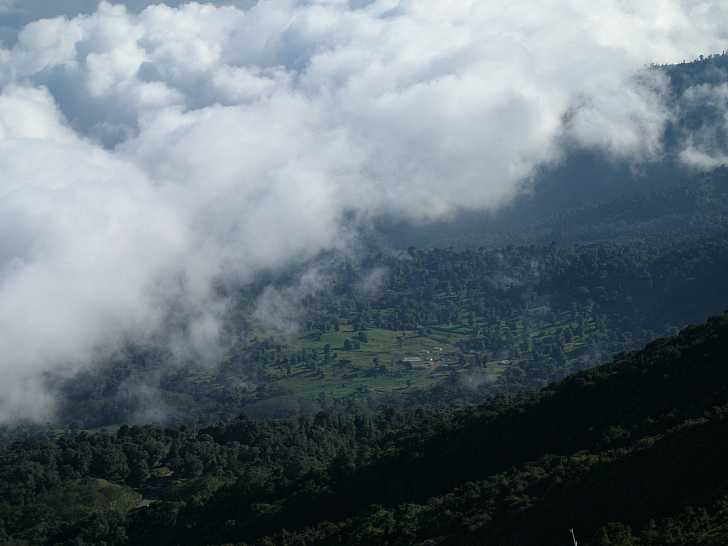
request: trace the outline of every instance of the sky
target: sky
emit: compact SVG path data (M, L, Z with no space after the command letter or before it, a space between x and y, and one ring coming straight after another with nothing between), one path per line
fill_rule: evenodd
M263 272L304 262L325 250L356 251L357 229L383 214L421 223L450 218L462 211L493 211L520 194L540 168L558 163L570 148L595 149L618 161L649 162L661 157L663 129L675 113L666 80L648 64L681 61L728 48L727 3L691 0L606 0L597 4L574 0L506 0L445 2L430 0L271 0L218 4L20 0L0 0L0 173L0 422L51 417L54 401L43 380L47 373L71 375L131 340L161 343L185 357L213 363L219 354L221 318L228 304L215 288L222 283L247 283ZM706 133L688 138L682 155L687 164L709 169L728 162ZM689 100L728 101L725 87L690 90Z

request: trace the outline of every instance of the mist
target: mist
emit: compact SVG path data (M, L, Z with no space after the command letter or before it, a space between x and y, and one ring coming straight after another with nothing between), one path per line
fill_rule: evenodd
M451 218L463 211L497 210L525 189L542 166L557 164L569 148L594 149L620 161L647 162L660 158L664 128L673 115L667 81L648 64L673 62L726 48L728 7L720 3L668 0L647 3L612 0L595 5L567 0L462 2L451 5L430 0L356 2L271 0L251 3L147 5L57 3L69 10L54 19L31 20L46 15L39 3L1 2L0 14L23 23L10 31L0 54L0 361L0 422L47 419L53 414L54 399L43 385L47 373L72 375L130 341L161 342L187 358L215 363L227 302L216 286L251 282L261 273L304 262L324 251L351 251L359 230L381 215L422 223ZM685 160L708 168L727 162L706 134L686 136ZM280 329L290 329L289 310L279 293L268 291L259 319L281 320ZM715 100L725 100L725 89L716 89Z

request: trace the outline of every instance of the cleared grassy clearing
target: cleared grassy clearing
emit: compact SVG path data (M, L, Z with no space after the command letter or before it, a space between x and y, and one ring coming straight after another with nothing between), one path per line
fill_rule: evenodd
M342 324L338 331L334 330L323 333L306 333L289 342L288 351L291 356L303 350L316 352L317 360L313 366L308 362L291 365L285 370L281 368L277 369L278 385L301 396L316 397L323 393L338 398L369 391L383 393L430 387L444 375L438 368L444 363L452 363L460 350L452 344L463 337L444 328L432 329L430 334L422 335L414 331L396 331L374 328L365 329L361 332L355 331L347 324ZM344 349L347 338L352 346L358 344L358 348ZM405 358L420 360L414 364L402 363ZM326 349L329 345L329 357L326 361Z
M560 313L538 323L521 316L490 323L482 317L464 316L462 323L434 325L416 330L390 330L378 328L354 330L348 322L340 323L338 329L331 329L325 332L307 332L287 341L285 349L287 364L270 367L268 374L283 391L314 399L322 394L338 398L369 391L383 393L404 391L408 389L426 389L454 373L461 373L469 366L474 365L485 373L486 381L496 381L511 366L516 366L538 346L558 344L566 358L578 358L588 350L590 339L598 328L597 322L590 318L577 323L569 313ZM458 345L469 341L484 332L499 336L505 345L512 347L513 356L493 355L492 360L480 362L481 357L462 350ZM533 315L540 315L548 310L533 308ZM305 355L303 362L300 355Z

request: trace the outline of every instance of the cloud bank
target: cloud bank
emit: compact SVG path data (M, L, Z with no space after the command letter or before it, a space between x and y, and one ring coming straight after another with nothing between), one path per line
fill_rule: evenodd
M722 2L608 0L597 5L569 0L442 3L434 0L316 1L264 0L254 5L179 4L151 6L137 12L104 1L90 14L33 21L19 30L14 46L0 50L0 314L0 422L20 418L47 419L53 402L42 386L46 372L71 373L130 339L160 340L195 358L213 358L226 301L219 295L221 283L246 283L259 273L310 258L321 251L349 246L358 226L383 213L423 222L451 216L462 210L491 210L513 198L540 167L558 161L566 147L582 145L633 162L659 157L662 133L670 114L665 104L666 84L657 71L644 70L649 62L674 62L701 52L725 49L728 36L719 23L726 20L728 9ZM5 1L3 12L18 7Z

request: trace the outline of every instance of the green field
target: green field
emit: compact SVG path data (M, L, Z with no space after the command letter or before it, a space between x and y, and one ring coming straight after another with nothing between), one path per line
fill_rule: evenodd
M480 364L475 356L464 353L457 344L471 339L475 328L495 329L505 338L513 339L512 346L521 346L524 352L530 352L534 344L547 342L564 330L576 331L578 326L566 312L554 321L540 328L527 330L521 318L500 321L497 325L489 324L477 317L471 324L450 324L433 326L418 331L371 328L356 332L347 321L325 332L315 331L302 333L286 340L282 362L266 367L266 374L276 388L274 392L287 393L314 399L324 394L334 398L343 398L359 393L373 392L382 394L427 389L452 374L464 373L470 365L477 364L483 371L488 382L497 380L510 365L519 363L518 354L505 360L496 358ZM576 335L562 346L567 358L576 357L586 345L587 338L598 328L592 320L583 326L584 339ZM305 354L305 361L296 361L295 356ZM418 359L418 363L404 361Z
M457 364L459 351L452 343L462 336L438 328L430 335L420 335L413 331L393 331L381 329L365 329L366 341L360 341L358 348L345 348L345 341L357 339L358 335L348 324L343 324L338 331L333 330L322 334L308 333L291 340L287 347L291 355L303 350L315 352L319 361L312 367L309 362L291 365L290 369L280 366L275 369L274 376L281 387L300 395L314 397L323 392L337 398L369 390L381 393L428 388L448 373ZM420 362L409 364L402 362L406 358L419 358ZM329 348L329 359L325 357L327 344Z

